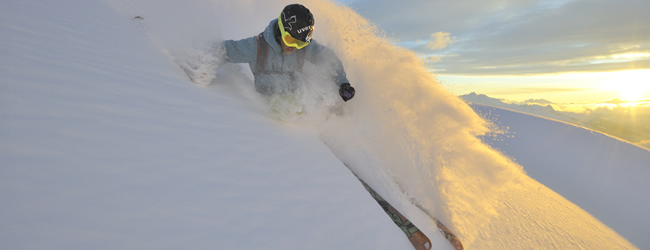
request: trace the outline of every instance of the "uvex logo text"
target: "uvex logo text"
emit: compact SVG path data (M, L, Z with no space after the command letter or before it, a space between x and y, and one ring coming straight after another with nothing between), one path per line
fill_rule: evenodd
M303 32L308 31L311 29L311 26L308 26L304 27L300 29L297 30L298 35L299 34Z

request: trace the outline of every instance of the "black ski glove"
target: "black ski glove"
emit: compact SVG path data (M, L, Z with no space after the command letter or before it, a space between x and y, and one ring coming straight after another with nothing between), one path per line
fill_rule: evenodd
M339 91L339 93L343 100L346 102L354 97L355 93L355 89L348 83L344 83L340 86Z

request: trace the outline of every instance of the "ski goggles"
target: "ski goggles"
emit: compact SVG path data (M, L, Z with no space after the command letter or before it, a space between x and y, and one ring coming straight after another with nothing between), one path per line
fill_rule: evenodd
M306 37L306 41L302 41L293 37L290 33L285 30L280 16L278 20L279 29L281 33L281 37L285 44L286 45L290 47L293 47L297 49L301 49L308 45L310 43L314 27L313 25L309 26L308 30L305 31L308 32L308 33Z

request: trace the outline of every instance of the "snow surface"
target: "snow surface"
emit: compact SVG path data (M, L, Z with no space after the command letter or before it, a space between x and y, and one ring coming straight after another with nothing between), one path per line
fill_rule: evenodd
M176 66L153 46L130 21L99 1L16 1L2 3L2 38L2 59L1 124L0 249L286 249L403 248L410 245L399 229L395 227L355 178L312 133L296 127L280 124L247 103L244 97L212 91L191 84Z
M410 243L363 188L350 170L364 179L431 238L435 249L450 249L428 216L436 216L458 235L467 249L558 248L617 249L650 248L650 240L642 234L648 231L649 176L650 151L584 129L523 114L476 106L482 113L498 114L498 126L492 126L461 100L440 87L413 53L397 48L377 34L372 25L351 10L326 1L305 1L319 21L315 39L337 51L359 95L343 105L319 77L309 82L285 113L271 112L265 101L253 92L250 73L237 65L222 66L209 87L192 84L174 62L185 61L214 63L220 59L206 48L214 41L247 37L259 33L287 2L279 1L55 1L2 1L0 2L0 185L0 249L411 249ZM305 113L291 115L296 100ZM489 128L506 128L505 134L491 134ZM318 77L322 71L305 67Z
M504 131L484 137L484 141L508 155L512 156L515 161L525 167L528 175L546 185L585 210L642 248L648 248L647 232L650 232L650 212L650 194L648 180L650 176L650 162L648 155L650 151L625 141L597 132L565 123L500 108L477 104L471 105L477 112L495 123L495 131Z

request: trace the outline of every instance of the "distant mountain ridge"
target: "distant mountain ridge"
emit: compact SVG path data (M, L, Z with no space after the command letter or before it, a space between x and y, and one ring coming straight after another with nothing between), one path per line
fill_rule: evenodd
M531 114L569 123L598 131L636 144L636 145L650 149L650 128L647 123L643 118L647 112L648 108L633 110L637 112L636 117L629 117L634 114L627 114L627 107L618 107L621 111L605 108L597 108L585 113L576 113L556 110L553 106L556 103L543 99L529 99L520 103L490 97L484 94L478 94L474 92L469 94L458 96L465 101L471 103L487 105Z
M478 94L474 92L469 94L458 96L467 102L488 105L522 112L541 116L575 124L577 125L584 126L583 122L575 118L570 117L562 112L556 110L549 104L553 104L553 102L543 99L530 99L521 104L517 103L508 103L501 99L493 98L483 94ZM547 104L544 106L540 104Z

